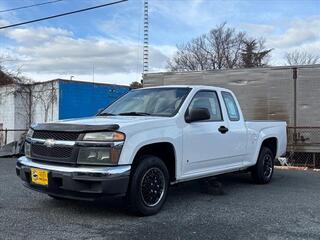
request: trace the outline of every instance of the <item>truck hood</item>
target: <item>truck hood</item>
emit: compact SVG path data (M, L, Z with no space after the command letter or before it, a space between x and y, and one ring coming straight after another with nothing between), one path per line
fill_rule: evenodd
M32 128L36 130L62 131L74 131L79 132L90 131L113 130L126 130L127 128L131 128L140 126L146 127L151 126L155 127L167 125L171 122L167 120L171 118L164 117L144 116L95 116L92 117L73 119L62 120L49 123L42 123L34 125Z
M74 124L81 125L102 125L117 124L121 127L127 126L129 125L143 123L153 121L164 120L168 118L163 117L143 116L93 116L95 117L80 118L76 119L73 119L61 120L54 123L58 123Z

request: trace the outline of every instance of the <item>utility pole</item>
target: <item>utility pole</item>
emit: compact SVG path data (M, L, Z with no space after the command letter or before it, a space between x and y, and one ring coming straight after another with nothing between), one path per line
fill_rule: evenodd
M144 35L143 54L143 70L142 79L141 83L143 84L143 80L144 74L148 73L149 67L149 27L148 8L148 0L144 0Z

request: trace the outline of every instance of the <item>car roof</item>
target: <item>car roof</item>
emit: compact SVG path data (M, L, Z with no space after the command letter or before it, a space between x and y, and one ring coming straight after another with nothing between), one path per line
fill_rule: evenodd
M211 90L222 91L226 91L231 92L228 89L214 86L200 85L165 85L161 86L155 86L142 88L145 89L162 88L191 88L197 90Z

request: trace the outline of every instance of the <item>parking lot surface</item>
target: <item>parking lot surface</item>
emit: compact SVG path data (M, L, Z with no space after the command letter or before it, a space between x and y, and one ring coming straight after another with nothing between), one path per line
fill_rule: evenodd
M248 174L230 174L219 177L218 181L222 184L222 193L214 190L206 191L200 190L203 186L198 182L190 182L171 187L167 201L161 212L154 216L146 217L138 217L131 215L127 212L125 203L120 199L110 199L98 202L61 201L52 199L46 195L24 188L15 173L15 159L0 159L0 239L98 239L278 239L320 239L320 173L309 171L276 170L271 185L255 185Z

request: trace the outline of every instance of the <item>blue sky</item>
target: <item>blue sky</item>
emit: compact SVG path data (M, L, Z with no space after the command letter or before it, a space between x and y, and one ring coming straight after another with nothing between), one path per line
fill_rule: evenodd
M139 79L141 75L143 26L143 0L130 0L121 4L73 15L0 31L0 56L5 56L14 61L5 61L4 64L11 69L20 68L23 74L37 80L48 80L54 78L68 78L72 75L81 80L92 80L92 71L94 67L96 81L126 84ZM168 61L176 50L176 45L186 42L199 35L226 21L228 26L247 32L252 37L265 37L267 47L274 49L269 64L278 65L284 65L284 53L297 49L302 49L311 53L320 54L320 0L271 0L267 1L259 0L227 0L223 1L209 0L149 0L150 12L150 67L153 72L165 70ZM47 5L5 13L0 13L0 26L87 7L108 2L112 0L63 0L63 1ZM48 1L49 0L0 0L0 10Z

